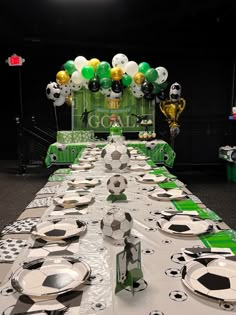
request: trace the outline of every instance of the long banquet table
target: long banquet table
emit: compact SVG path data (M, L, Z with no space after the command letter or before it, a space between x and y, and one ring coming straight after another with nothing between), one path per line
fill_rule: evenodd
M53 165L69 165L74 162L79 153L86 147L86 142L68 143L63 143L56 141L58 142L53 143L48 147L47 154L45 159L45 163L47 167L51 167ZM147 141L143 141L127 140L126 143L128 145L140 149L143 153L151 158L153 162L164 165L168 167L173 167L174 161L176 156L174 151L170 145L164 140L159 139L152 142L156 144L151 148L146 145L151 143ZM96 141L97 146L106 146L106 141Z
M235 302L220 300L197 294L185 286L181 278L181 270L188 260L183 253L182 248L199 247L207 247L228 248L232 251L232 255L236 254L236 244L228 232L229 228L214 211L208 208L180 181L164 166L158 167L150 159L144 162L152 167L150 173L166 175L169 181L154 185L162 189L179 188L187 195L183 200L171 201L160 201L152 199L147 195L150 184L139 182L135 179L140 172L129 170L120 173L127 179L128 185L125 191L128 200L113 202L107 201L108 192L107 187L107 180L114 174L106 169L98 153L98 160L93 163L94 168L74 171L69 168L58 169L49 177L46 185L42 188L13 225L8 225L3 229L0 244L0 256L1 260L0 271L0 309L2 314L11 315L20 313L25 314L31 311L42 310L36 314L60 314L49 310L60 309L62 305L67 305L66 314L87 314L116 315L120 314L131 315L173 315L177 314L192 315L206 314L210 315L236 313L236 306ZM42 257L55 256L59 258L67 255L79 257L91 267L92 273L90 279L78 288L61 296L44 301L36 301L16 291L11 284L11 275L26 262ZM124 243L104 236L99 225L104 214L113 204L131 214L134 223L131 233L133 240L141 242L141 263L144 281L140 287L135 288L134 294L127 288L115 294L116 276L116 255L124 249ZM50 247L31 248L35 241L30 231L32 226L42 221L63 218L72 218L82 220L87 223L87 231L76 241L67 246ZM157 223L160 217L160 211L197 211L201 218L212 221L214 225L213 231L199 236L181 236L167 233L158 228ZM69 209L58 210L53 202L54 195L63 194L68 188L68 181L79 178L84 179L89 178L99 179L102 183L90 189L94 197L94 201L81 210ZM13 244L14 252L6 247L7 242ZM131 159L131 165L138 162ZM14 241L20 243L20 250ZM86 146L80 154L82 157Z

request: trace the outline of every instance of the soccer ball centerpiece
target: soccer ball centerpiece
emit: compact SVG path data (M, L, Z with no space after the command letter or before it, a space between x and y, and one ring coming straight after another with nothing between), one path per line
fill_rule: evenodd
M132 227L133 227L133 220L129 212L125 212L118 208L112 207L114 208L109 209L107 213L104 216L101 221L101 225L100 226L103 233L103 235L107 236L113 239L118 240L124 239L125 237L130 235Z
M124 192L127 186L127 179L123 176L119 174L116 174L109 178L107 182L107 186L108 190L111 194L108 196L107 200L109 200L113 202L117 200L127 200L127 198Z
M102 149L101 155L104 165L109 171L113 171L117 172L125 170L128 166L130 162L130 152L125 144L118 142L112 142L108 144Z

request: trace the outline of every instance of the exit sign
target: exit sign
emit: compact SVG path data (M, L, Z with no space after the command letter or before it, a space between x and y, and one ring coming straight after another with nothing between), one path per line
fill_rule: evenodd
M15 54L11 55L13 56L8 57L8 60L7 58L6 63L8 63L9 66L22 66L23 62L25 61L22 57Z

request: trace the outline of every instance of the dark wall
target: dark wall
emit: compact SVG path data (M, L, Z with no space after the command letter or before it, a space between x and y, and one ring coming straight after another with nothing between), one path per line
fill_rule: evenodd
M133 60L139 63L143 61L149 62L152 67L163 66L168 70L169 74L168 80L169 86L176 81L182 85L182 96L186 101L186 108L179 118L181 130L175 141L175 150L177 154L176 163L219 163L218 154L219 145L234 144L234 139L236 123L227 119L231 112L233 61L229 58L221 58L221 56L206 56L185 52L183 54L167 53L161 49L154 51L152 47L145 47L137 49L130 47L122 49L115 47L104 47L99 48L95 45L75 45L71 43L67 45L53 44L44 44L39 42L26 44L8 44L2 51L1 55L3 59L0 65L1 74L0 79L2 93L1 110L1 159L17 159L17 139L15 117L21 115L26 125L31 123L31 116L35 115L38 125L42 128L50 128L56 131L56 125L54 109L51 101L47 100L45 93L46 85L51 81L55 81L56 74L67 60L74 59L79 55L83 55L88 59L95 57L101 60L111 62L112 58L116 53L123 52L128 56L129 60ZM59 130L67 130L71 128L71 111L69 106L65 105L56 108ZM156 110L157 118L156 127L159 137L169 142L169 130L164 117L157 106ZM14 53L20 55L26 60L22 67L10 67L5 63L5 59ZM20 96L20 89L22 94L22 104Z

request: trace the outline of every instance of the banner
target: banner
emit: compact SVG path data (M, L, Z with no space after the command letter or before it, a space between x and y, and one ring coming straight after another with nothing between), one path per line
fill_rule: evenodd
M111 98L102 94L101 92L92 92L84 88L78 91L73 91L72 100L72 130L92 130L95 132L109 132L109 128L113 119L118 119L124 133L125 132L136 132L144 130L144 127L140 125L141 120L152 120L152 125L150 130L154 130L155 126L155 105L150 101L144 98L136 98L131 92L129 88L124 89L123 93L121 98Z

